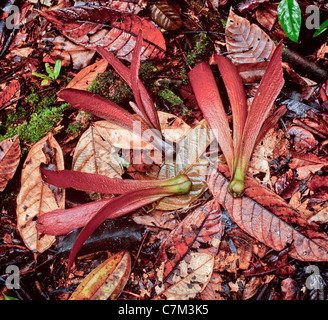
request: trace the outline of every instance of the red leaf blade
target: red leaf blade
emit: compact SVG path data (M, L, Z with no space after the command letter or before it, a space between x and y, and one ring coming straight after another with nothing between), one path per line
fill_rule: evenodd
M98 212L87 224L82 230L78 236L71 251L68 261L68 274L70 271L71 267L76 255L86 240L102 222L109 218L113 219L124 215L130 212L162 198L168 196L179 193L183 194L190 191L191 183L187 176L180 176L177 181L177 185L145 189L129 192L115 198L108 204L101 208Z
M198 104L201 109L206 120L210 126L219 144L232 173L233 165L233 145L228 121L220 95L212 72L208 63L202 62L190 71L188 75L197 100Z
M246 121L247 115L247 104L246 95L243 84L242 80L235 65L227 58L223 56L219 55L215 55L215 61L218 66L227 91L231 107L233 119L233 138L234 156L234 160L238 158L244 127ZM234 161L233 165L235 170L236 163Z

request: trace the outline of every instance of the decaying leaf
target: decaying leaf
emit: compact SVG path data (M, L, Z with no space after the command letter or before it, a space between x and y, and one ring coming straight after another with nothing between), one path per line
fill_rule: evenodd
M96 130L101 136L105 140L115 147L119 149L134 150L144 150L146 149L153 150L154 148L132 132L118 125L108 121L98 121L93 124ZM164 138L169 141L175 142L181 138L190 129L189 125L175 115L159 111L158 112L158 116L160 123L162 133Z
M131 61L133 48L134 48L139 30L143 29L143 40L141 58L142 61L150 58L163 58L166 47L163 36L159 29L150 22L136 15L124 13L111 9L105 6L78 6L43 12L39 13L52 23L67 38L77 44L84 45L86 48L94 50L99 46L111 51L115 52L117 57L126 60Z
M108 65L108 63L105 59L101 59L93 64L81 70L68 84L65 88L67 89L69 88L73 88L83 90L87 89L92 83L92 81L96 78L98 74L105 72L106 69Z
M175 273L171 280L172 284L166 287L164 283L160 285L155 288L157 295L154 300L161 300L163 295L166 299L181 300L187 300L195 297L199 293L203 291L210 280L213 271L214 261L214 256L204 253L191 253L189 262L182 260L179 264L177 273Z
M309 151L315 148L316 144L316 142L315 138L312 133L305 129L301 127L297 126L292 126L288 129L288 133L293 137L293 144L296 152L299 153L304 153Z
M20 161L21 150L20 149L20 141L18 135L14 136L14 137L3 140L0 144L0 193L4 190L8 182L14 175L16 171L18 165Z
M0 94L0 110L4 108L6 105L15 95L20 89L20 85L19 81L16 80L12 80L9 84Z
M55 60L60 59L62 67L66 67L72 65L73 69L79 70L88 66L91 62L95 54L95 50L89 50L83 46L74 43L61 35L55 37L54 38L52 34L48 33L43 37L43 41L47 43L51 44L52 48L49 53L51 57Z
M232 11L230 11L225 31L227 35L226 38L227 49L232 60L235 64L246 63L255 63L270 60L275 48L275 44L265 32L255 24L251 24L247 19L237 15Z
M207 249L199 249L202 252L215 255L218 249L223 231L223 225L222 221L221 210L218 204L215 200L211 200L193 211L174 229L162 244L159 250L158 263L160 266L163 262L161 278L166 279L180 262L184 258L191 248L198 249L202 244L206 245Z
M73 157L72 170L90 173L95 173L114 178L121 178L123 171L123 167L114 147L98 132L96 126L91 125L82 135L76 147Z
M35 250L38 252L42 252L49 248L55 240L54 236L43 235L38 232L36 228L36 221L38 217L47 212L58 209L64 209L65 205L65 191L61 189L43 183L41 178L40 167L41 164L51 170L64 170L64 162L63 155L59 145L51 133L50 133L34 145L31 149L24 163L22 172L21 183L21 188L17 198L17 222L19 231L26 246L31 250Z
M123 0L105 0L91 1L89 0L85 2L91 2L91 3L103 6L107 6L113 9L123 12L128 13L132 13L136 14L146 7L148 0L127 0L129 1Z
M156 173L154 179L165 179L172 178L180 174L186 174L192 182L192 186L191 190L187 195L175 196L163 199L156 205L156 209L163 210L176 210L188 206L193 201L206 191L207 187L205 177L206 171L209 163L207 159L202 159L201 156L206 149L214 139L213 133L204 119L193 128L188 131L178 142L178 151L174 161L171 160L164 163L157 174Z
M210 167L208 177L208 182L209 188L220 204L226 208L230 215L240 228L256 239L277 251L281 251L288 246L290 246L288 253L290 256L303 261L328 261L328 237L323 234L316 231L317 227L315 224L310 224L305 220L291 207L280 197L262 185L249 178L245 179L246 187L244 196L240 198L233 198L231 194L227 191L228 179L220 172L224 172L227 176L227 167L218 163L215 167Z
M109 299L114 300L119 296L125 285L129 277L131 268L131 258L129 252L125 251L122 251L112 256L89 273L71 296L69 300L105 300Z

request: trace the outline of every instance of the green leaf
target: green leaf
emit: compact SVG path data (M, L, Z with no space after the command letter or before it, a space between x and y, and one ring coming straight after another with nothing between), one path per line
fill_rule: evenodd
M7 294L2 293L4 298L4 300L18 300L20 299L13 297L5 295Z
M60 73L61 69L61 60L58 59L58 61L57 59L54 67L54 79L55 81L58 77Z
M41 74L34 72L33 71L32 75L39 77L43 79L51 80L51 78L49 76Z
M328 29L328 19L324 21L320 26L318 30L314 33L313 37L316 37L324 32Z
M300 8L298 4L295 0L282 0L279 4L277 11L278 13L278 18L286 35L294 42L298 42L301 25L302 18L301 16L301 12Z
M53 79L54 75L53 69L50 67L49 63L45 63L45 68L50 78Z
M44 79L43 81L42 79L41 86L43 86L48 85L50 81L49 79Z

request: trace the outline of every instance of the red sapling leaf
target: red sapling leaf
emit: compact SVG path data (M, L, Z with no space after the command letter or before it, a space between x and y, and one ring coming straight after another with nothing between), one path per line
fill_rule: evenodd
M247 115L247 104L246 95L243 84L242 79L239 74L237 69L231 61L227 58L223 56L219 55L215 55L215 61L218 66L227 91L231 107L233 118L233 137L234 157L233 170L235 170L236 165L235 161L238 157L240 151L240 147L245 123Z
M185 175L181 175L171 179L170 185L154 188L142 189L123 194L115 198L108 204L101 208L98 212L88 223L82 230L78 236L71 251L68 261L68 275L76 255L84 243L99 225L108 218L112 219L117 218L134 210L160 199L160 198L176 194L184 194L190 191L191 185L189 178Z
M265 120L284 84L281 56L282 56L282 42L280 42L275 51L265 72L253 101L245 123L240 153L237 160L237 166L229 186L229 191L236 196L242 196L244 189L244 180L249 162L258 136Z
M221 98L211 69L207 62L202 62L193 69L188 74L192 88L193 88L198 104L201 109L206 120L210 126L219 144L231 172L233 172L233 144L229 124Z
M156 109L155 108L154 103L151 97L143 83L139 78L138 85L140 92L140 96L145 111L151 122L149 123L150 127L160 130L161 129ZM108 61L112 66L128 84L132 89L132 81L131 70L126 66L118 59L117 59L113 53L106 50L101 47L97 48L97 52L102 55L102 57ZM139 113L135 109L134 112Z
M104 175L83 172L68 170L54 171L41 168L42 177L48 184L63 188L72 188L83 191L100 193L105 194L122 194L136 190L150 188L165 186L171 185L175 183L172 179L154 180L140 180L128 179L110 178Z
M88 203L75 207L67 209L60 209L52 211L47 212L40 216L37 221L36 227L38 232L45 234L57 236L66 234L73 230L84 226L98 213L100 209L115 199L113 198Z
M133 115L116 104L104 98L83 90L73 89L63 89L58 94L59 97L77 108L112 122L140 136L145 141L153 145L156 149L161 151L165 145L165 143L162 139L161 134L158 130L151 129L147 124L141 121L137 121Z

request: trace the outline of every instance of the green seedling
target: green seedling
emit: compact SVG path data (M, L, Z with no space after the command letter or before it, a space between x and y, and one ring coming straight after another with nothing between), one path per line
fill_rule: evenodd
M32 75L39 77L43 79L41 83L42 86L49 85L52 81L56 81L58 78L60 74L61 68L61 60L56 60L55 66L53 67L50 66L49 63L45 63L45 68L48 75L41 74L39 73L33 72Z

